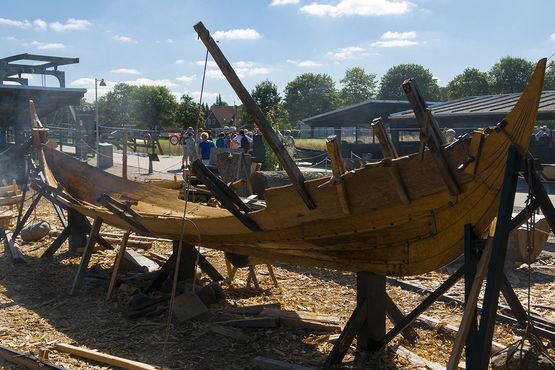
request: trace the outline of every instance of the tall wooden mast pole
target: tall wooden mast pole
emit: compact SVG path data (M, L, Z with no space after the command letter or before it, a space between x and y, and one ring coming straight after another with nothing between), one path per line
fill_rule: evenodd
M256 124L272 149L275 153L280 163L287 173L293 185L309 209L314 209L316 206L310 195L307 191L304 184L305 179L303 175L284 147L280 140L261 110L252 97L248 92L212 37L201 21L193 27L212 56L214 60L254 120Z

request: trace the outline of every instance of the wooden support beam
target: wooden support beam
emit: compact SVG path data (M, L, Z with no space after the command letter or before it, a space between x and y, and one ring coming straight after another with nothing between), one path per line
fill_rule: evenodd
M212 37L201 21L193 26L195 30L218 66L248 111L268 143L276 155L280 163L289 176L293 185L299 194L306 206L311 210L317 207L307 190L304 184L305 178L287 151L261 110L248 92Z
M411 201L406 189L406 187L403 180L396 162L393 161L389 158L385 158L382 162L384 166L388 171L393 182L394 187L401 201L405 204L409 204Z
M63 230L51 244L43 253L40 258L43 258L52 257L54 254L69 237L71 233L71 231L69 227L65 227Z
M441 147L443 142L442 136L436 121L426 107L426 103L416 85L414 79L409 79L403 82L403 89L411 105L415 115L416 120L420 126L422 130L426 130L426 126L428 132L426 142L430 152L436 163L440 174L447 187L452 195L456 195L460 194L460 189L456 179L445 157ZM429 120L425 119L428 115Z
M123 236L122 243L118 252L114 263L113 270L108 290L107 291L106 300L109 300L116 283L119 270L121 264L123 259L131 231L128 230Z
M450 357L448 362L447 369L452 370L457 370L460 359L467 337L473 323L475 323L477 307L477 303L482 285L484 279L486 275L487 269L490 259L492 248L493 240L489 239L483 252L476 270L471 289L466 300L466 306L464 310L463 315L454 343Z
M39 192L36 197L33 200L31 204L24 215L18 223L10 239L11 242L14 242L17 237L21 231L31 214L35 209L42 196Z
M333 177L330 181L335 185L338 197L343 213L347 214L351 214L348 195L342 176L346 172L344 162L341 153L339 141L335 135L327 137L326 145L329 158L330 156Z
M506 165L495 232L492 249L492 253L487 276L487 280L483 302L483 308L479 327L478 338L479 342L478 347L480 362L480 368L487 368L491 353L491 345L499 300L499 295L505 260L513 207L521 161L516 147L511 147L508 152Z
M363 325L359 331L357 337L357 345L360 350L369 351L378 351L380 348L380 341L385 334L386 324L386 277L377 275L367 272L357 272L357 303L360 304L364 301L368 301L366 317Z
M70 293L72 295L76 294L78 290L81 286L87 270L89 262L93 252L101 226L103 222L102 218L96 216L84 251L76 274L74 279Z
M399 156L397 151L393 143L387 133L384 126L382 118L377 118L372 121L371 126L378 139L380 145L380 149L384 158L398 158Z
M10 255L13 263L16 264L27 263L19 247L12 238L8 236L10 234L6 234L4 228L0 225L0 238L4 241L5 249Z
M401 310L395 303L387 293L385 296L386 313L388 317L394 325L398 324L404 319L405 315ZM401 331L401 333L410 343L414 343L417 339L418 335L411 324Z

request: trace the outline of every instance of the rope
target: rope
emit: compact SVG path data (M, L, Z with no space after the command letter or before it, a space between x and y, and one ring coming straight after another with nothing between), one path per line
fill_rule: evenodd
M196 275L200 257L201 234L198 226L190 219L186 218L186 211L188 203L190 184L190 177L188 174L183 182L185 200L182 219L181 220L181 230L174 270L174 275L172 285L172 289L168 317L166 325L165 336L162 353L161 365L161 369L164 369L164 365L166 358L166 353L170 327L173 314L173 310L175 302L175 298L177 287L177 282L181 257L183 242L185 231L185 223L190 222L195 227L197 234L197 253L194 268L194 272L192 286L192 294L195 295ZM200 120L202 102L208 55L208 48L207 48L201 89L199 103L197 122Z
M197 225L190 219L186 218L186 211L188 203L190 177L188 175L182 186L185 186L184 192L185 200L181 222L181 229L174 271L168 316L165 331L165 336L162 353L161 364L161 369L164 369L165 360L166 360L167 343L168 343L170 327L173 315L177 285L183 242L185 231L185 223L190 222L195 227L197 234L197 242L198 248L197 253L197 257L195 261L193 282L192 289L193 289L192 293L195 294L196 275L200 254L201 235Z

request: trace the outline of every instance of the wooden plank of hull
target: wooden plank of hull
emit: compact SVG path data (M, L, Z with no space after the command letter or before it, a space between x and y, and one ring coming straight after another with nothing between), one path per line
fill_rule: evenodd
M492 132L483 139L480 159L472 173L456 173L457 183L461 185L461 193L457 196L451 196L427 151L422 162L414 155L393 160L403 180L411 204L403 204L396 193L390 191L395 185L384 163L373 164L342 177L349 198L351 215L344 215L334 187L320 187L329 177L307 181L306 188L319 207L309 211L298 199L292 186L273 188L266 191L267 209L249 213L265 231L252 233L225 210L189 203L186 215L200 230L203 246L256 257L298 264L353 271L370 271L378 274L397 275L418 274L436 269L450 262L462 253L463 224L471 223L477 235L486 231L497 210L508 148L512 144L523 150L528 147L533 128L545 65L545 60L539 64L529 86L513 110L506 118L508 124L503 132ZM174 239L180 235L180 223L176 222L183 213L183 201L177 199L178 192L123 180L69 159L45 146L44 150L51 166L45 168L49 181L54 181L54 175L60 179L60 184L73 196L84 202L79 205L67 204L90 217L100 216L105 222L124 229L128 226L117 217L95 203L100 194L107 193L116 198L130 197L139 201L133 209L142 215L141 223L156 236ZM460 141L443 150L452 170L466 160L468 143ZM197 243L198 237L195 227L189 224L185 232L185 243Z

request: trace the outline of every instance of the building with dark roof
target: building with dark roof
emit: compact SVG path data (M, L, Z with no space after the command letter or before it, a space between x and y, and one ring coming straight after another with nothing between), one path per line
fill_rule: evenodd
M469 133L474 129L493 125L501 121L510 111L520 97L519 93L509 94L491 95L466 97L429 106L441 129L454 129L457 135ZM391 137L400 154L406 154L418 150L419 140L419 128L412 110L407 110L392 114L388 117ZM537 118L539 125L549 124L553 127L555 123L555 91L543 91L541 98ZM555 159L551 144L547 147L532 141L530 148L533 154L542 159L551 162L551 158Z
M221 128L225 126L235 126L237 119L237 106L221 106L213 105L210 109L204 125L206 129L214 129Z

